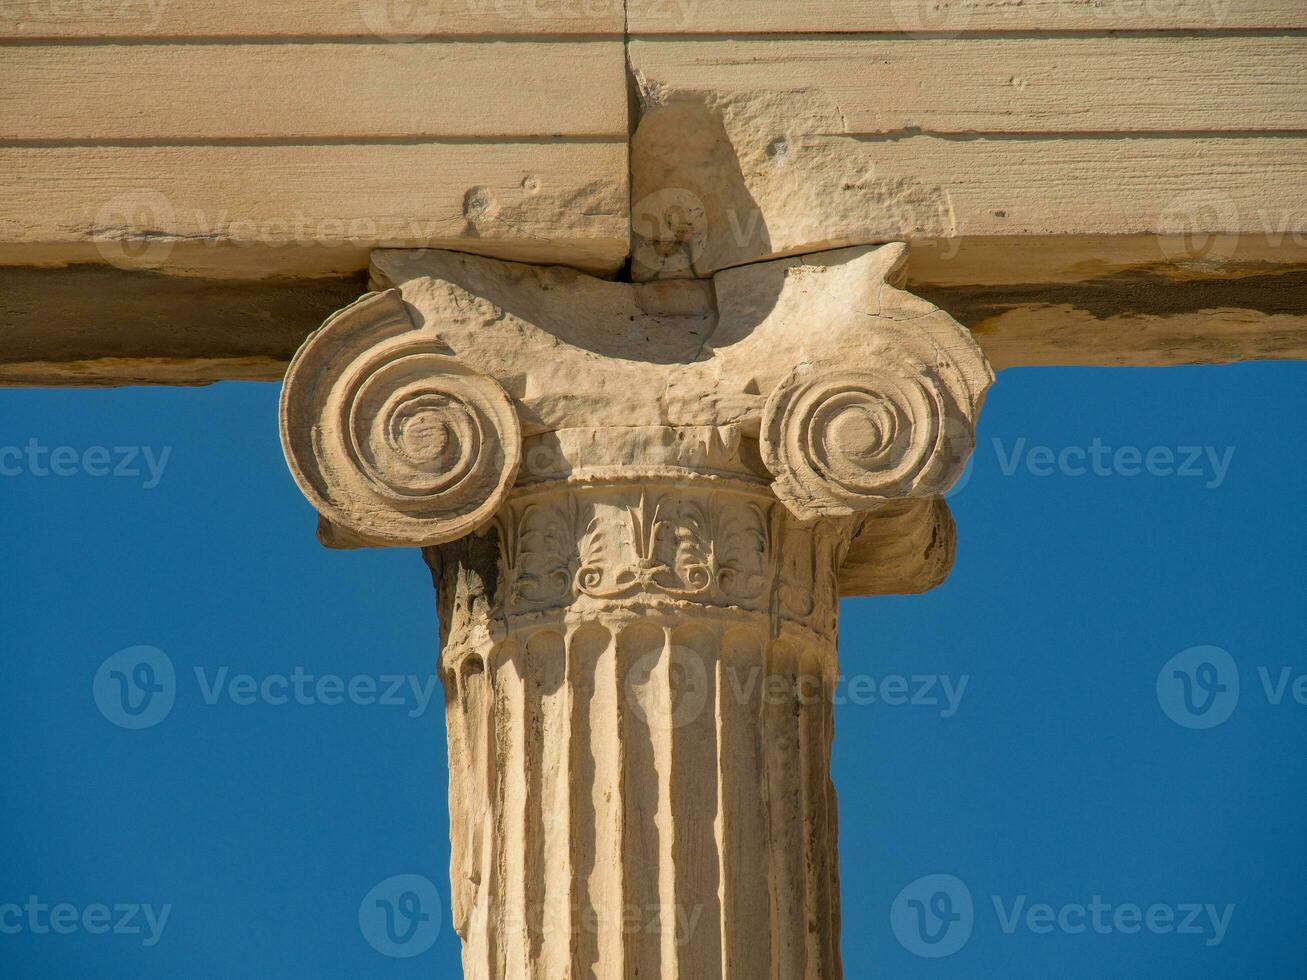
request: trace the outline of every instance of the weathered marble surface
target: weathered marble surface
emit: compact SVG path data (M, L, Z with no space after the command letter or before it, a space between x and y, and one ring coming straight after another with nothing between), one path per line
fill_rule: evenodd
M829 774L840 594L924 590L947 573L955 537L946 507L937 499L962 469L992 372L973 339L950 315L898 288L907 250L896 244L800 256L721 272L710 280L629 284L447 252L394 250L373 257L373 292L331 317L302 347L289 368L282 398L282 440L297 483L320 513L323 541L336 546L423 546L437 588L450 760L453 913L467 977L839 978L840 974L836 806Z

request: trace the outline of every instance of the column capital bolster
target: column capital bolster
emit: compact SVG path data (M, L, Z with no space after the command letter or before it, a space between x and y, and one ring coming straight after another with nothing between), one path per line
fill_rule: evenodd
M321 538L331 546L435 546L486 528L511 497L606 485L691 481L733 492L766 492L800 521L859 516L857 561L898 563L904 572L853 576L875 591L918 591L946 573L953 537L944 506L931 502L954 482L974 444L974 424L993 374L972 337L947 313L899 288L906 247L898 244L815 253L720 272L712 279L631 284L601 280L570 269L526 266L452 252L396 250L374 253L372 276L377 290L336 314L309 338L288 369L281 412L282 441L295 478L322 518ZM903 530L911 546L875 546L877 528Z

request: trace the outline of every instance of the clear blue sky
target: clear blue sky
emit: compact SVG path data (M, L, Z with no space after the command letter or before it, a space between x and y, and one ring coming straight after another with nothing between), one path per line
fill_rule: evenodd
M960 552L952 578L928 596L848 601L842 611L841 669L851 680L838 710L834 774L840 795L845 974L860 977L1302 977L1304 881L1307 881L1307 364L1164 370L1029 370L1002 374L982 417L979 452L966 484L953 498ZM438 643L432 589L419 555L410 551L329 553L313 540L314 518L285 471L276 433L277 386L233 383L198 390L0 391L0 977L149 978L457 976L458 946L448 918L446 784L440 696L423 702ZM277 676L418 677L395 704L281 702ZM442 905L412 958L390 958L375 918L434 881ZM115 709L116 686L130 679L162 687L170 664L176 695L165 718ZM865 702L929 675L936 704ZM272 694L247 704L238 674Z

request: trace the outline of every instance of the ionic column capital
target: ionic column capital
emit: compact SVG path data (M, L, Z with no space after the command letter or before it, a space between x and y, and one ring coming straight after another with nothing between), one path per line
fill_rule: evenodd
M451 252L397 251L375 253L372 274L378 290L333 317L307 341L289 368L282 403L282 438L296 481L323 517L324 539L335 545L437 545L486 527L513 495L545 487L709 479L766 490L800 521L874 513L891 501L927 500L950 486L972 448L975 419L993 375L970 335L946 313L898 288L907 251L902 245L837 250L724 271L712 279L630 284L601 280L565 269L529 267Z

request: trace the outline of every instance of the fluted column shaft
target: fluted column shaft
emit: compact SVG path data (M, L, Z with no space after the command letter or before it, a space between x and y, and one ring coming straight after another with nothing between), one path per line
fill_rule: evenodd
M707 481L544 490L515 495L489 533L427 550L438 585L451 772L452 896L467 978L833 978L839 976L835 798L829 775L835 656L835 572L847 537L839 521L799 523L760 488Z

